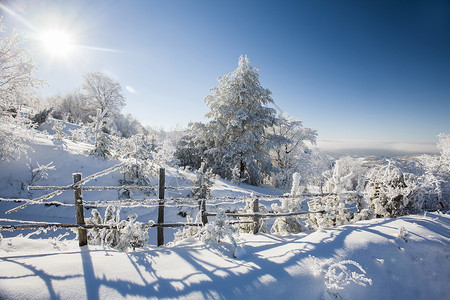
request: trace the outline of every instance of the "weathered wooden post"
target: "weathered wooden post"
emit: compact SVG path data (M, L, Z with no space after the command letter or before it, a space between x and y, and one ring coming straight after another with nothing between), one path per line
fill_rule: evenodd
M199 208L201 216L201 220L203 224L203 225L208 223L208 219L206 215L205 216L206 210L206 199L200 199L199 201L198 199Z
M255 198L253 201L253 214L254 212L255 216L253 216L253 234L257 234L259 231L259 226L260 228L259 221L260 216L256 214L259 214L259 202L258 198Z
M164 222L164 208L165 186L165 170L164 168L160 168L159 181L159 197L158 218L158 224L163 224ZM158 247L164 245L164 228L162 227L157 227L157 245Z
M82 197L82 191L81 186L75 189L74 190L74 199L75 203L76 219L77 225L85 225L84 214L83 202ZM87 245L87 233L85 228L83 228L79 227L78 230L79 246L82 246ZM74 173L73 176L73 183L75 184L80 181L81 181L82 174L80 173Z

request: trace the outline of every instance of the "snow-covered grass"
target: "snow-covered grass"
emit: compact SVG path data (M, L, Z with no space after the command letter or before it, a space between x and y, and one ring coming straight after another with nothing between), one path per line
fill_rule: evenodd
M179 243L158 248L152 247L142 248L135 251L123 252L90 245L79 248L75 240L39 239L30 239L22 237L4 238L0 245L0 299L153 299L168 298L191 299L408 299L448 299L450 295L448 283L450 276L450 218L448 214L431 213L393 219L375 219L337 227L308 234L298 234L283 237L265 234L240 234L238 258L232 258L228 242L218 246L208 246L190 239Z

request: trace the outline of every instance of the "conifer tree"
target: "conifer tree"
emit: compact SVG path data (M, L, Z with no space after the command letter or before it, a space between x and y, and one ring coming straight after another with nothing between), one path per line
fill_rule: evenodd
M240 179L254 185L259 183L263 174L271 172L271 164L265 130L276 122L275 109L265 106L272 103L271 92L260 85L258 70L252 67L247 56L241 56L236 70L218 79L219 86L211 89L213 95L206 96L205 101L211 110L205 115L212 120L207 125L207 131L213 135L212 144L205 153L213 162L213 171L227 178L231 178L232 170L238 167Z

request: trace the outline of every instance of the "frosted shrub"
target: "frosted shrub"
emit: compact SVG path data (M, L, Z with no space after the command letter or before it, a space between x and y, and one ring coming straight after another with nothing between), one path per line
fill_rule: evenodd
M270 232L274 234L285 235L292 233L298 233L302 231L302 228L298 216L285 216L276 218ZM291 199L281 199L282 203L281 206L274 204L271 205L272 210L277 213L288 213L295 212L299 211L301 202L304 201L299 198L295 198ZM300 181L301 177L299 173L293 173L293 180L291 192L292 197L300 195L306 187L300 186Z
M238 232L237 228L232 225L229 221L224 210L220 208L217 213L215 221L210 223L205 224L205 226L201 227L196 227L190 226L177 231L175 235L175 241L180 241L192 237L199 241L203 242L210 245L218 245L226 239L228 239L231 243L233 247L233 257L237 257L236 256L237 243L235 237L237 236ZM192 222L192 218L188 217L187 220L188 222Z
M424 191L425 200L424 201L424 208L431 209L448 209L450 206L450 134L440 133L437 147L440 151L440 156L423 155L418 158L425 172L425 173L422 177L422 184Z
M421 193L421 188L414 174L404 173L390 162L386 165L372 169L367 176L367 182L365 190L365 197L370 200L370 205L376 216L377 217L394 217L416 212L422 210L423 200Z
M344 285L345 286L351 283L355 283L365 287L372 284L372 280L366 277L366 271L357 262L351 260L347 260L335 263L334 263L329 266L325 274L325 284L329 293L336 296L336 290L344 289ZM356 271L352 271L353 268Z
M92 218L86 218L86 224L91 225L107 225L111 226L111 229L103 228L102 229L94 228L89 231L90 235L90 240L92 244L100 244L123 251L125 251L130 247L132 247L134 251L136 247L142 247L148 240L148 231L147 229L148 225L136 221L138 215L134 214L131 215L125 220L120 221L120 209L118 209L116 213L114 206L107 206L105 213L104 219L103 221L98 210L94 209L92 211Z
M201 228L196 226L187 226L183 228L176 231L174 235L174 241L176 242L184 240L188 238L193 237L198 239L199 231L200 233ZM192 217L188 216L187 215L186 220L188 223L192 223L193 221Z
M251 214L255 212L253 211L255 198L252 196L251 198L247 198L246 201L245 207L241 209L239 209L239 213L246 214ZM240 232L245 233L253 233L253 227L254 227L253 223L240 223L238 226ZM266 233L268 232L267 223L265 219L260 218L259 221L259 225L258 232ZM262 204L258 203L258 208L260 213L265 213L267 212L267 208ZM240 220L243 221L253 221L253 217L241 217Z
M81 128L73 129L69 130L71 134L71 140L76 143L80 142L84 142L86 141L86 137L85 130L83 127L79 127Z
M361 166L361 162L348 157L344 157L336 162L332 170L327 171L322 175L327 179L324 186L324 192L330 194L308 202L309 211L317 212L321 211L323 213L313 213L308 215L307 226L312 229L325 228L346 224L351 222L370 218L371 214L368 208L368 204L364 200L358 193L363 188L363 176L362 174L365 169ZM356 191L356 193L349 193L349 191Z
M43 179L47 179L48 177L48 172L50 171L54 171L56 166L52 165L53 161L45 165L40 165L38 161L36 168L30 161L30 164L26 164L29 169L30 173L30 178L28 181L28 185L31 185Z
M302 194L305 190L306 189L305 187L300 185L301 175L297 172L295 172L292 177L292 185L290 195L292 197L298 196Z

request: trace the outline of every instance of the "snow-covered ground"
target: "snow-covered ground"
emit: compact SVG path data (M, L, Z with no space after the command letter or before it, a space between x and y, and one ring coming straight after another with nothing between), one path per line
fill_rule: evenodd
M191 240L159 248L149 247L135 251L123 252L90 245L79 248L76 241L60 241L53 239L4 238L0 245L0 299L155 299L168 298L191 299L419 299L450 299L450 219L448 214L429 213L393 219L374 219L311 233L286 236L244 234L240 236L238 258L233 258L226 242L221 246L210 246Z
M4 236L0 241L0 299L152 299L169 298L192 299L349 299L450 299L450 216L437 212L394 219L374 219L318 231L285 236L266 234L241 234L238 239L238 247L234 258L231 244L226 240L218 245L207 245L191 238L180 242L172 242L175 229L164 229L167 245L157 248L154 228L149 230L150 238L146 247L122 252L100 246L89 245L80 248L73 232L68 230L60 230L35 233L31 231L0 232ZM82 172L84 177L115 165L118 161L108 161L83 154L90 146L66 141L64 146L54 145L48 135L36 134L29 158L11 162L0 162L0 198L35 198L49 191L27 191L27 185L68 185L72 183L72 172ZM46 206L37 204L7 215L3 213L21 204L0 200L0 225L15 223L4 219L41 222L75 223L73 206ZM267 187L236 186L225 180L216 179L211 189L213 197L261 195L281 195L283 191ZM168 190L166 197L185 197L189 192L196 174L182 169L166 168L166 186L184 187L176 191ZM137 213L139 221L146 222L157 219L157 206L150 206L136 208L124 207L121 211L121 219L132 213ZM166 222L186 221L180 211L194 216L198 210L195 204L190 211L181 211L176 204L166 208ZM84 201L117 200L120 196L117 191L83 192ZM90 185L117 185L122 175L118 171L92 181ZM38 164L43 165L51 163L56 169L48 171L48 178L32 179L31 170ZM73 205L73 192L67 191L51 200ZM156 198L156 193L135 192L131 199ZM236 210L245 204L231 202L225 209ZM90 217L91 210L85 210L86 217Z

